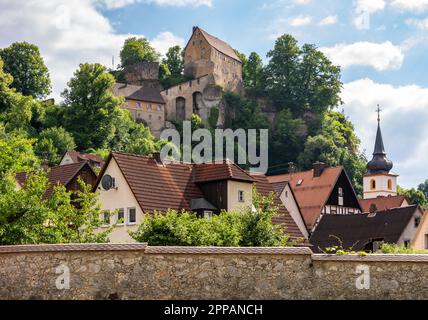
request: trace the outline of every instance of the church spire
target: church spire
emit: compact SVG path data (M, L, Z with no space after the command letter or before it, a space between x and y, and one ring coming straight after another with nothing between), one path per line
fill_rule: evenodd
M378 112L378 125L375 146L373 155L373 159L369 162L367 166L368 172L370 174L385 173L389 173L393 166L393 163L386 156L380 124L380 114L381 110L378 104L377 114Z

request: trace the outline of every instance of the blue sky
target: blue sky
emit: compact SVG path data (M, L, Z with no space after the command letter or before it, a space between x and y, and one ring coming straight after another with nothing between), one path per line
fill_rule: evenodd
M184 45L191 34L192 26L197 25L229 43L238 50L247 54L254 51L266 59L266 54L273 46L277 36L286 33L293 34L299 42L316 44L334 63L341 66L343 86L342 97L345 104L341 107L353 122L357 132L362 141L362 148L370 156L373 146L376 129L376 104L380 104L383 111L382 124L387 152L395 164L394 171L400 175L399 183L406 187L412 187L428 178L428 164L425 156L428 152L428 128L425 123L428 118L428 85L426 53L428 49L428 0L198 0L73 0L17 1L0 0L0 47L7 46L16 41L30 41L39 46L49 68L53 82L53 97L58 98L80 62L98 62L111 66L113 55L117 64L120 48L126 38L132 35L147 37L162 54L168 47L177 44Z

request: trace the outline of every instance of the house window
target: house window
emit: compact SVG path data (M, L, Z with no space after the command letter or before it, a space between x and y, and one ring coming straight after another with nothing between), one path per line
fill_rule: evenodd
M141 106L141 102L137 102L137 108L140 108L141 110L142 104Z
M370 186L371 190L375 190L376 188L376 182L373 178L370 182Z
M136 208L128 208L128 225L132 225L136 223Z
M388 190L392 190L392 181L390 178L388 181Z
M110 212L108 211L104 211L103 214L103 225L105 226L109 226L110 224Z
M213 216L213 212L211 211L204 211L204 218L211 219Z
M415 217L414 222L414 224L415 228L419 227L421 221L421 217Z
M117 215L117 219L118 225L123 225L125 223L124 210L122 207L120 210L119 208Z
M162 111L162 106L160 105L157 106L157 111Z
M410 248L411 240L407 239L405 240L404 241L404 245L406 248Z
M338 204L339 206L343 206L344 204L344 197L343 188L340 187L338 190Z
M244 191L240 190L238 192L238 201L242 203L245 202L244 193Z
M288 198L288 191L285 191L285 197Z
M148 106L148 110L151 111L152 111L152 106L150 103Z

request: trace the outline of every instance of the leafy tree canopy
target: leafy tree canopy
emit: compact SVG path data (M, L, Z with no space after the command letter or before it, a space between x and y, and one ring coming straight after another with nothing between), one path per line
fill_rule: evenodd
M49 165L53 166L58 165L61 159L65 153L69 150L74 150L76 147L73 137L64 128L60 127L51 127L53 128L44 129L40 134L38 138L37 142L35 146L35 151L39 158L48 160Z
M121 66L124 67L143 61L158 62L160 55L156 51L151 45L149 41L145 38L141 37L142 38L133 37L125 40L123 47L120 53L121 62Z
M4 62L4 70L13 77L12 86L14 88L20 93L25 96L31 96L35 98L45 98L51 91L51 83L48 70L37 46L26 42L16 42L7 48L1 49L0 52L0 56Z

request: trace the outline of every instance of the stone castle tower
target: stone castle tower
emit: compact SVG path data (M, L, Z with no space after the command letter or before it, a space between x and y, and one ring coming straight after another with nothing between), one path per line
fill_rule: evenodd
M397 181L398 175L391 173L393 166L393 162L388 159L386 155L382 134L380 124L380 110L378 107L378 125L373 158L367 165L367 172L363 179L364 193L364 199L372 199L383 196L397 196Z
M184 50L184 73L194 79L167 89L161 92L163 98L166 104L166 121L181 121L189 119L192 114L198 114L204 122L207 122L213 108L218 108L219 114L217 125L221 126L224 122L224 111L221 105L224 91L229 91L237 93L242 93L243 89L242 76L242 63L232 47L225 42L209 34L198 27L194 27L192 35Z

